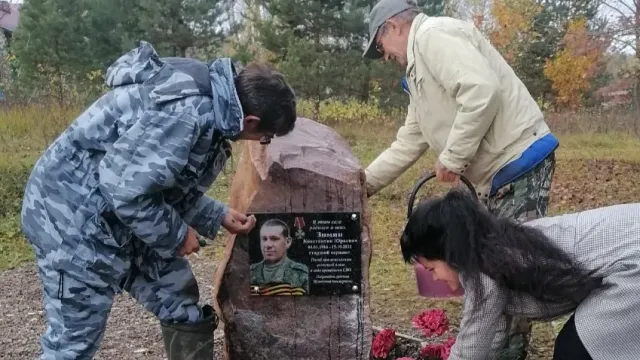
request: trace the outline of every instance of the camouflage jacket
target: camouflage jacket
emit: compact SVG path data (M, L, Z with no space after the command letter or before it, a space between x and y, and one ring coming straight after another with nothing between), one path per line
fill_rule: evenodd
M230 140L236 139L241 130L243 115L234 85L235 69L230 59L218 59L209 65L192 59L159 57L152 45L142 41L139 46L117 60L107 71L106 83L111 89L87 109L57 138L36 163L26 187L22 213L23 232L42 254L52 261L54 266L65 271L83 273L86 268L96 275L92 281L98 286L123 277L129 267L130 243L135 238L154 250L163 258L175 257L181 247L189 225L202 235L211 238L215 236L227 211L226 205L204 195L223 167L231 153Z
M281 284L288 284L295 288L299 287L304 289L308 294L309 290L309 271L306 265L296 262L287 257L286 257L271 274L271 276L267 276L265 273L265 265L263 261L251 265L250 270L250 284L253 286L276 285Z

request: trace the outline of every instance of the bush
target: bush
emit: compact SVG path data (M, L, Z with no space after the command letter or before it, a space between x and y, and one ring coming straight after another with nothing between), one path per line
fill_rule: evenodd
M19 214L22 206L22 200L26 183L31 171L31 167L21 162L18 162L13 164L8 164L0 163L0 193L0 218L12 216Z
M75 107L66 107L53 104L41 103L43 104L32 104L1 107L0 114L0 153L6 153L14 154L18 152L27 152L31 153L43 151L80 113L79 108Z
M403 107L385 109L373 101L366 103L354 99L344 100L331 99L321 102L318 116L314 116L314 102L302 98L297 105L298 116L305 117L332 126L338 126L342 131L345 125L348 130L367 133L373 127L383 127L386 131L391 128L395 131L405 120L407 109ZM544 109L544 105L539 103L545 114L546 121L554 132L559 135L571 135L585 133L607 134L612 133L622 133L640 137L640 122L637 111L632 108L626 107L607 109L597 107L581 109L577 111L570 111L556 112ZM361 127L351 127L357 124Z
M28 243L22 235L20 227L20 215L25 186L32 169L33 165L42 152L75 117L79 113L77 109L39 103L39 104L24 104L9 106L2 106L0 112L0 270L14 267L33 259L33 253Z
M36 104L25 104L10 106L3 106L0 112L0 217L7 215L11 216L19 212L25 185L34 163L41 153L68 125L79 113L79 109L74 107L66 107L53 104L40 103Z
M354 99L350 99L346 101L334 100L328 100L321 103L318 116L314 117L314 106L313 102L306 100L299 101L297 106L298 116L309 118L322 123L330 124L373 125L395 125L404 122L406 114L406 109L402 108L394 108L387 110L382 109L376 102L365 103Z
M11 106L3 106L0 112L0 218L16 216L20 211L26 182L29 176L34 163L41 153L66 127L78 115L78 109L43 103Z
M29 159L18 159L14 155L3 153L0 162L0 270L11 268L25 262L33 259L33 254L29 245L22 236L20 225L20 215L25 185L30 174L32 161Z

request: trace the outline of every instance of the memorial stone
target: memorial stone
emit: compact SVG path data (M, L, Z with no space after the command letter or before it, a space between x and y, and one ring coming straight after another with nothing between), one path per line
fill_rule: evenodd
M231 187L230 206L243 212L255 215L258 221L249 235L231 236L227 241L223 260L218 266L214 289L214 303L224 329L224 360L231 360L330 360L369 360L373 329L370 318L369 268L371 256L371 243L364 171L348 145L333 129L308 119L299 118L294 131L284 137L273 139L270 145L245 142Z

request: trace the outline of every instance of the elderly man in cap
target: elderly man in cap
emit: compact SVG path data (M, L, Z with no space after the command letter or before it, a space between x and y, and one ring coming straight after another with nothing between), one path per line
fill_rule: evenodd
M554 153L559 144L544 120L543 114L525 86L499 53L472 24L447 17L432 17L422 14L413 0L381 0L372 9L369 20L370 40L363 56L370 59L394 60L406 69L406 90L410 98L406 120L398 131L396 140L370 164L366 170L369 197L392 182L411 166L427 149L432 148L438 155L434 171L441 182L457 182L462 174L473 183L481 200L493 214L520 222L538 218L546 215L555 163ZM512 354L501 358L521 359L525 357L530 326L525 319L511 319L508 323L500 324L501 332L492 345L492 349ZM450 359L482 359L483 345L473 343L473 334L460 333ZM476 314L463 313L463 321Z

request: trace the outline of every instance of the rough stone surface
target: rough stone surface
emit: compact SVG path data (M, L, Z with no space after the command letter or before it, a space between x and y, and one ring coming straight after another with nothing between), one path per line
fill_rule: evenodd
M215 291L216 308L225 326L224 358L228 360L260 359L298 360L315 359L350 360L369 359L372 336L369 303L369 267L371 255L371 246L364 171L344 140L330 128L307 119L299 119L294 131L285 137L275 138L269 146L245 144L231 188L230 206L245 212L333 212L352 211L361 212L362 266L362 296L354 295L325 297L301 296L250 297L249 288L249 266L246 237L232 237L228 240L223 261L216 272Z

